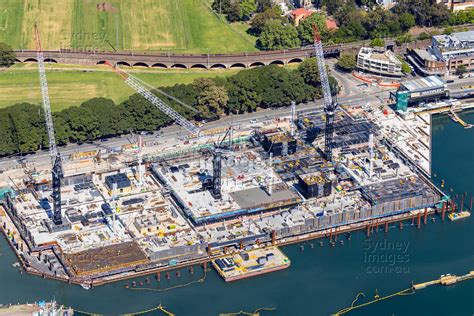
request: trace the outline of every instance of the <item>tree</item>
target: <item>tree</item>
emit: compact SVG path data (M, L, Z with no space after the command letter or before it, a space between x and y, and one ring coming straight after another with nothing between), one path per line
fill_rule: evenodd
M451 15L448 22L450 25L459 25L463 24L472 23L474 22L474 10L463 10L456 12L451 14Z
M316 86L320 85L320 80L318 64L316 58L308 58L300 64L297 68L301 75L305 83L311 86Z
M383 39L379 38L375 38L371 41L370 46L373 47L384 47L385 45L385 41Z
M15 63L15 60L16 56L14 52L10 46L8 44L0 42L0 67L9 67Z
M409 34L408 33L404 35L402 35L396 38L396 40L395 40L397 45L400 46L405 43L409 43L409 42L413 41L413 37Z
M361 39L366 38L367 34L366 30L359 19L355 19L342 26L338 29L333 37L336 43L344 43L348 41L353 41Z
M255 82L259 80L257 76L258 72L254 71L259 68L254 68L256 69L244 70L239 72L233 76L228 79L228 87L229 97L228 108L229 112L238 113L251 112L255 111L261 102L261 98L258 94L256 90L256 86Z
M404 13L408 13L412 14L415 18L417 24L421 26L433 26L440 25L446 22L450 19L451 14L447 6L441 3L437 3L432 0L398 0L397 4L392 8L392 11L400 16Z
M284 24L278 20L270 20L266 22L259 39L258 38L257 45L258 47L264 50L272 50L292 48L298 47L301 44L296 30L293 26Z
M314 39L314 35L313 24L315 24L323 40L326 38L328 34L325 21L326 21L326 18L323 14L314 13L302 21L297 27L298 35L302 43L308 44L309 43L313 43Z
M444 29L443 34L448 35L452 34L454 30L452 26L449 26Z
M417 38L419 40L425 40L431 38L431 35L430 34L426 32L423 32L419 34Z
M278 7L274 7L273 2L272 0L257 0L257 12L259 12L260 13L272 8L277 10L279 11Z
M323 4L326 8L326 10L329 15L333 15L342 7L343 7L346 1L344 0L324 0L323 3Z
M281 18L278 11L274 8L270 8L260 13L257 13L252 19L250 23L251 29L250 27L250 32L256 35L260 35L267 21L272 20L281 20Z
M277 65L271 65L259 69L254 72L258 72L258 80L256 83L256 90L261 99L260 107L265 108L270 108L279 107L291 104L291 101L300 102L305 94L305 85L303 80L299 73L295 76L292 72L282 67L278 67Z
M467 74L467 67L465 65L461 65L457 67L455 73L458 76L463 76L466 72Z
M338 68L344 71L349 72L355 69L356 67L356 59L355 55L350 54L346 53L342 53L338 59L337 63L336 64Z
M229 12L231 5L231 0L214 0L211 6L211 7L216 13L221 14L226 14Z
M33 152L41 148L46 148L48 143L46 135L46 130L43 111L39 105L32 105L28 103L20 103L12 106L8 108L8 113L11 123L13 139L16 145L18 152L23 153Z
M213 80L208 78L198 78L193 83L194 87L200 92L197 98L196 102L198 109L201 113L201 117L206 118L214 117L223 113L228 102L229 98L227 90L224 86L217 86Z
M411 68L410 67L407 63L402 61L401 69L404 74L408 74L412 72Z
M240 12L240 20L245 21L249 20L251 16L255 13L257 9L257 5L255 0L241 0L241 2L239 6Z
M404 31L408 31L410 28L414 26L416 22L415 18L412 14L405 12L406 13L402 13L399 18L399 22L402 30Z
M81 104L80 108L81 107L84 111L88 115L92 114L93 119L93 123L95 131L89 137L92 139L104 137L109 137L117 134L117 124L120 119L120 114L116 109L116 105L112 100L104 98L93 98Z
M379 37L392 36L397 35L402 33L400 24L399 19L396 15L389 11L385 10L380 7L376 7L376 9L368 12L365 16L362 17L362 22L365 28L369 34L371 38Z
M306 85L313 88L312 95L313 93L313 99L322 97L322 93L320 79L318 66L316 58L308 58L299 65L297 69Z
M4 156L13 154L19 151L15 140L14 133L14 127L13 129L11 118L8 112L8 108L6 109L0 109L0 126L3 128L0 128L0 156Z
M231 8L231 4L232 4L231 0L214 0L211 6L212 9L216 12L220 14L227 14L230 12Z
M332 96L336 96L340 91L340 87L338 82L337 81L333 76L329 75L328 78L331 94Z

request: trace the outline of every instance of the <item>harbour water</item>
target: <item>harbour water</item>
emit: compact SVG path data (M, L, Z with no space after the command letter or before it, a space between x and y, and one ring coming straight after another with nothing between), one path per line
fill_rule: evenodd
M359 302L371 300L376 291L382 296L407 288L412 284L435 279L444 273L463 274L474 269L474 222L473 217L453 223L436 218L435 222L430 220L418 230L407 221L402 231L395 224L386 235L381 229L367 240L363 232L353 233L350 240L343 238L344 246L338 243L333 249L325 239L322 248L318 241L305 242L303 251L299 244L282 248L293 264L289 269L233 283L226 283L213 271L208 273L205 282L165 292L131 290L124 288L125 281L89 290L59 282L39 278L19 273L18 268L12 266L16 258L4 239L0 239L0 304L56 299L59 303L80 310L111 315L145 310L161 304L168 310L178 315L215 315L243 310L249 312L262 307L277 309L273 311L262 312L263 315L328 315L349 306L359 291L366 295ZM446 116L434 117L433 136L433 172L437 181L445 180L445 188L459 194L463 192L474 193L474 129L465 130ZM347 315L474 315L474 281L466 281L449 287L435 286L418 291L415 295L396 297L352 312ZM195 267L193 276L186 270L182 269L180 278L173 272L169 281L162 275L159 287L163 288L199 279L202 275L202 268ZM150 286L142 278L135 280L156 289L159 283L150 275ZM474 123L474 113L460 115L467 122Z

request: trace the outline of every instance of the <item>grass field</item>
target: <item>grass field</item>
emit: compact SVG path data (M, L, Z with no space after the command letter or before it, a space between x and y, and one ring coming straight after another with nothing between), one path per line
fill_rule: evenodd
M83 67L72 65L47 65L47 75L50 98L53 111L57 111L67 107L78 105L87 100L94 97L104 97L112 99L117 103L122 101L135 92L123 82L120 77L104 66ZM36 64L26 64L22 65L16 65L0 73L0 108L17 103L26 102L37 104L41 102L41 94ZM177 83L191 83L194 79L202 77L230 76L239 70L222 70L216 71L194 70L161 70L140 68L127 70L146 82L155 86L171 86Z
M254 51L255 38L245 33L247 25L231 25L217 17L209 8L211 0L109 0L105 2L90 0L0 0L0 42L5 42L17 49L34 49L33 27L36 21L40 28L43 49L76 48L110 50L134 50L167 51L198 53Z

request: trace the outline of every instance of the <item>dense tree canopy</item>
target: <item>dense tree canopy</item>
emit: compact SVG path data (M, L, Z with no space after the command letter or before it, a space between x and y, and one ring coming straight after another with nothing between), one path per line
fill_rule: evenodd
M450 17L450 12L447 6L442 3L438 3L434 0L399 0L392 10L392 11L400 16L404 13L412 14L415 18L417 24L423 26L435 26L440 25L448 21Z
M265 23L263 28L259 39L257 44L260 49L265 50L273 50L293 48L300 46L301 43L298 37L298 33L295 28L291 25L282 23L280 20L270 20Z
M252 19L250 23L250 32L255 35L260 35L267 21L272 20L279 20L283 22L283 20L278 10L274 8L270 8L260 13L257 13Z

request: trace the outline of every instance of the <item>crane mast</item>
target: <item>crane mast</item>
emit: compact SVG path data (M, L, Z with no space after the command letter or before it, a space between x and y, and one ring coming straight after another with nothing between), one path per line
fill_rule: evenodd
M61 180L63 177L63 170L61 157L56 145L53 121L52 118L50 102L47 81L44 63L44 57L41 45L38 27L35 24L34 31L37 55L38 67L42 97L43 108L47 130L49 144L49 148L52 165L52 187L53 191L52 195L53 201L53 223L57 225L62 224L61 199Z
M317 60L321 84L323 94L324 98L324 104L326 120L325 131L325 138L324 151L326 160L331 161L332 159L333 133L334 135L334 115L337 104L332 98L331 93L328 76L326 71L324 54L321 39L316 25L313 23L314 39L314 44L315 56Z
M232 146L232 126L229 128L220 142L216 142L212 151L213 159L213 171L212 184L213 184L211 193L215 199L221 199L222 197L221 188L222 190L222 156L230 150ZM226 146L223 144L227 137L228 139Z

